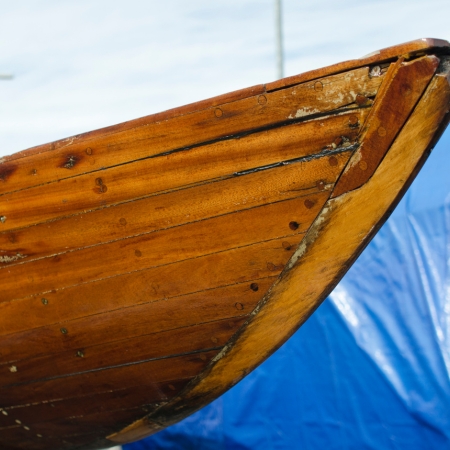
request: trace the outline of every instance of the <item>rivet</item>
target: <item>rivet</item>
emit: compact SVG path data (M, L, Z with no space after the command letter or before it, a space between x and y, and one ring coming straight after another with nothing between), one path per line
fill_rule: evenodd
M383 137L384 136L386 135L386 129L384 127L380 126L377 131L379 136Z
M200 357L201 360L203 361L207 361L207 357L206 356L202 354Z
M119 221L120 225L124 226L128 223L127 222L125 218L121 218Z
M7 218L7 217L2 215L1 217L0 215L0 221L1 223L5 223Z
M251 283L250 288L252 291L257 292L259 289L259 287L257 283Z
M16 419L15 422L20 425L22 422L20 420Z
M328 159L328 161L330 166L336 166L338 165L338 161L336 157L332 156Z
M68 332L68 330L67 329L63 327L64 328L60 328L60 332L63 334L67 334Z
M258 103L261 105L263 105L267 103L267 99L265 95L260 95L258 98Z
M211 337L211 341L214 343L217 343L218 341L219 340L215 337Z
M102 178L99 177L95 179L95 183L99 186L102 186L103 185L103 181Z
M287 250L291 250L292 247L290 243L286 241L282 242L282 247Z
M9 369L11 373L16 373L18 371L17 367L13 365L13 367L12 365Z
M368 99L363 95L359 94L357 94L355 101L359 106L362 106L366 104Z
M244 305L241 303L237 302L236 304L235 302L235 308L238 310L242 310L244 309Z
M23 426L24 429L28 431L31 429L27 426Z
M354 116L350 116L348 122L350 127L352 128L356 128L359 124L358 117Z
M92 154L92 150L89 146L88 149L87 147L85 151L86 153L86 154L90 155Z
M135 253L136 257L140 257L142 256L142 252L141 251L137 249L136 251L135 249Z
M363 171L367 170L367 168L368 166L366 161L360 161L359 164L359 168Z
M174 391L177 389L171 384L169 384L168 387L170 390Z
M84 352L82 350L78 350L76 353L76 356L82 358L84 357Z
M341 145L343 141L342 137L337 137L334 141L334 143L337 147Z
M299 227L299 223L295 221L291 221L289 224L289 228L294 231L298 229Z
M48 299L44 298L42 298L41 301L43 305L47 305L48 303Z
M318 81L316 81L314 85L315 92L316 91L321 91L323 90L323 86L322 82Z
M223 113L223 112L220 108L216 108L214 112L215 116L218 118L222 117Z
M320 191L324 190L325 186L325 185L324 181L320 180L316 182L316 186Z
M36 169L32 169L31 174L33 175L37 175L37 170Z
M6 416L8 416L8 413L6 411L2 410L2 414Z
M309 199L306 199L304 202L305 207L309 209L311 209L315 204L315 202Z

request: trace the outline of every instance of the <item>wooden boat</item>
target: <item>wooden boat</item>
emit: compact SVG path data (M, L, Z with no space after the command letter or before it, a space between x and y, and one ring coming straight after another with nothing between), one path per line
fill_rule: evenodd
M35 148L4 158L0 166L0 277L0 445L2 449L95 449L139 439L178 421L219 396L256 367L292 335L326 297L392 211L449 121L450 91L450 47L446 41L423 39L377 52L373 55L226 95Z

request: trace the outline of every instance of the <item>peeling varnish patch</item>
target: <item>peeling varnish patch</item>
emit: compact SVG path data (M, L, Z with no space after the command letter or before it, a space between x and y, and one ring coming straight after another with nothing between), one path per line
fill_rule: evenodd
M0 263L5 263L5 264L18 261L27 257L27 255L22 255L19 251L16 255L10 256L6 255L2 256L0 256Z
M296 111L295 115L291 114L287 117L290 119L300 118L303 117L319 113L322 111L316 108L306 107L305 108L301 108Z

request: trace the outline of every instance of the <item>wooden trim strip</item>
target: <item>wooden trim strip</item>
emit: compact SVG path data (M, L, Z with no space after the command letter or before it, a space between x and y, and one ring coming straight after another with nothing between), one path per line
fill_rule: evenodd
M397 64L391 66L391 70L387 74L367 121L363 135L360 140L362 144L352 157L333 190L332 197L336 197L347 191L355 189L364 184L372 175L406 121L431 80L439 64L439 59L434 56L425 56L408 63L404 63L401 58Z

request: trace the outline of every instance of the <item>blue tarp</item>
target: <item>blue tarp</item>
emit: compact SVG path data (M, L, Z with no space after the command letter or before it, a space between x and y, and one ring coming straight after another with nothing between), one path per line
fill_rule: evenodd
M140 442L125 446L123 450L164 449L181 450L278 449L450 449L450 129L444 135L410 189L393 214L331 295L300 330L277 352L239 384L213 403L184 421Z

